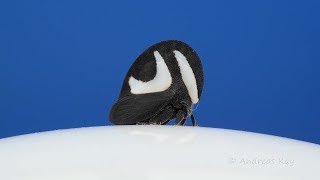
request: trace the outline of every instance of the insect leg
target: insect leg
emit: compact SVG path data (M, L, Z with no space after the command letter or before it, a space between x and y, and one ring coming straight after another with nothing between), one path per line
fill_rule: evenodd
M149 120L149 124L153 124L164 125L168 123L174 116L176 114L176 110L171 106L167 106L161 113L153 117Z
M176 125L184 125L186 117L185 112L181 110L179 110L176 116L175 126Z
M171 119L167 120L167 121L162 123L161 125L165 125L168 124Z
M181 123L182 126L185 125L187 119L186 118L182 120Z
M196 121L196 120L193 114L191 114L192 125L195 126L197 126Z

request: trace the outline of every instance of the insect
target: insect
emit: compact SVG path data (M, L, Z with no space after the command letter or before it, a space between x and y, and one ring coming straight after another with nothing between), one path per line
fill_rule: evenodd
M160 42L151 46L140 55L132 65L127 74L123 83L119 98L112 108L109 116L110 120L113 124L120 125L153 124L165 125L171 120L175 118L175 125L184 125L186 121L187 117L191 117L192 125L196 127L196 119L192 113L193 107L200 100L204 82L204 78L202 64L196 52L190 46L183 42L176 40L169 40Z

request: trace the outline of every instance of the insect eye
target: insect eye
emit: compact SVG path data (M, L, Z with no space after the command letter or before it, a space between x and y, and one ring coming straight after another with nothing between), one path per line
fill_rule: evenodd
M189 106L188 105L185 101L181 101L180 104L185 107Z

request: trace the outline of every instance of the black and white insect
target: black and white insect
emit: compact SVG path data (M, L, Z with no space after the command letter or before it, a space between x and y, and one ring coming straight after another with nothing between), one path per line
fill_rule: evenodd
M172 119L176 118L175 125L184 125L186 121L187 117L191 116L193 126L196 126L196 121L192 113L194 104L198 103L203 89L204 79L202 64L196 52L190 46L183 42L175 40L168 40L156 44L150 47L146 50L138 57L129 70L125 78L118 100L113 106L110 112L110 120L113 124L120 125L149 124L154 124L165 125Z

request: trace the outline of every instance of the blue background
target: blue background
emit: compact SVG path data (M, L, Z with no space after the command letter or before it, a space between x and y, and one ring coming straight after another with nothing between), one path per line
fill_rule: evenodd
M246 1L224 0L206 2L196 1L191 2L185 1L118 1L114 2L104 1L54 1L0 1L0 138L35 132L65 128L110 125L107 117L111 106L118 96L125 74L137 56L149 46L161 40L178 39L187 42L196 49L203 62L205 74L205 85L201 103L194 113L202 126L252 131L292 138L320 144L320 85L319 81L320 73L320 3L316 0L303 1L293 0Z

